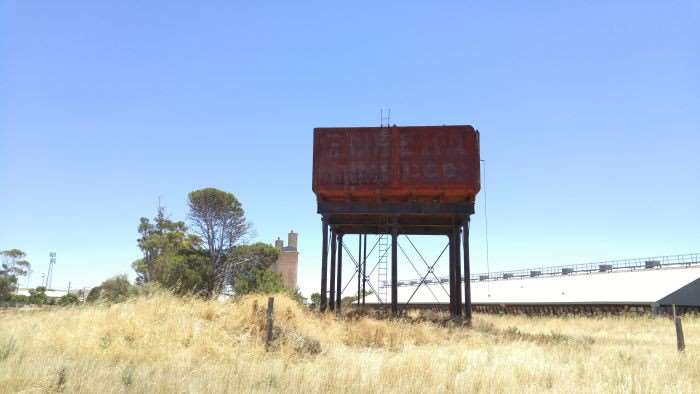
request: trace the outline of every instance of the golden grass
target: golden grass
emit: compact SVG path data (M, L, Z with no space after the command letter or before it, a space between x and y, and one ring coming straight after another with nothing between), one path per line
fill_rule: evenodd
M97 392L101 393L262 392L318 393L337 392L390 392L413 393L438 392L597 393L647 392L700 393L700 317L684 318L687 347L685 354L676 353L674 327L669 319L644 317L563 318L477 315L472 329L421 322L375 320L365 317L341 320L308 312L281 294L275 299L276 339L270 351L266 353L263 339L266 297L252 296L226 303L180 298L161 293L118 304L29 311L0 311L0 392Z

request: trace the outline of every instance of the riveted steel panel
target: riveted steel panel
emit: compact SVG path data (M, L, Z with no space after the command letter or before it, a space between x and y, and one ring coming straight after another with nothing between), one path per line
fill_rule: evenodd
M314 130L313 190L320 201L384 202L388 201L447 202L473 201L480 188L479 135L472 126L454 126L363 127L359 128L318 128Z

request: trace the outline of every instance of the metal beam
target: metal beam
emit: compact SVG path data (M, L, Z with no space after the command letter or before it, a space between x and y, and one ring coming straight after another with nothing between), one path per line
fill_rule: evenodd
M357 282L357 298L356 302L359 306L361 298L361 293L362 275L363 277L362 268L362 263L361 265L362 257L362 234L358 234L358 265L357 269L358 273Z
M427 278L431 273L437 278L434 273L434 268L437 263L449 246L449 242L443 249L442 251L435 260L432 265L429 265L424 261L428 268L428 272L423 276L421 278L413 292L406 303L407 307L419 289L421 285L426 284L426 286L430 291L433 295L436 300L436 303L440 303L438 299L427 284ZM437 282L449 297L449 293L442 284L438 278Z
M449 285L450 289L449 306L450 315L453 316L455 315L455 293L456 295L455 286L455 277L456 275L454 267L454 238L452 234L448 234L449 244L449 257L448 261L449 271Z
M374 203L353 201L349 202L339 202L317 201L317 212L320 214L332 214L336 213L361 214L455 214L463 216L474 213L474 201L449 203L439 202L390 202Z
M398 230L394 227L392 230L392 243L391 247L392 255L391 263L392 279L391 287L392 299L392 314L397 317L398 314L398 291L397 293L398 285L397 269L398 261L398 250L397 246Z
M330 279L329 304L329 308L331 311L335 310L335 294L336 272L336 267L337 235L334 227L331 227L331 256Z
M337 231L346 234L356 234L360 233L373 234L377 235L390 233L391 229L383 225L348 224L341 223L331 224L336 227ZM453 225L428 225L424 226L400 226L401 234L418 235L447 235L450 231Z
M341 246L345 251L352 262L353 262L355 269L351 278L343 287L341 291L341 295L349 285L354 277L358 272L358 266L360 263L359 259L356 261L352 254L345 243ZM377 290L372 285L371 281L367 281L367 285L370 285L370 290L377 294L378 294ZM384 303L378 295L377 297L380 303ZM376 264L375 267L376 269Z
M399 242L398 245L400 251L401 251L404 257L409 264L414 270L421 280L418 284L413 294L409 298L406 302L406 304L410 303L412 298L423 283L423 275L418 269L408 255ZM428 290L433 296L436 302L439 303L439 298L437 297L429 286L425 286ZM426 275L430 274L430 266L428 266L428 272Z
M321 297L319 309L321 312L325 312L327 305L327 286L328 276L327 268L328 252L328 225L327 220L324 216L322 219L322 248L321 285Z
M425 276L422 280L424 282L429 274L432 274L436 281L440 286L449 298L449 292L445 288L440 280L434 272L434 268L441 256L442 256L449 245L449 242L447 245L441 252L437 259L436 258L432 265L429 265L418 249L412 241L408 235L404 235L420 258L423 262L429 269L428 273Z
M465 277L464 286L465 301L464 308L464 317L467 323L471 325L472 313L470 282L470 259L469 236L469 229L470 219L468 216L466 221L463 225L463 239L464 261L464 279Z
M455 252L455 261L456 283L455 290L456 288L456 316L462 316L462 292L461 277L462 279L461 270L461 247L460 249L461 241L460 227L459 225L454 228Z
M338 246L337 269L336 304L336 312L340 313L341 309L342 284L342 267L343 245L343 235L341 232L338 236Z

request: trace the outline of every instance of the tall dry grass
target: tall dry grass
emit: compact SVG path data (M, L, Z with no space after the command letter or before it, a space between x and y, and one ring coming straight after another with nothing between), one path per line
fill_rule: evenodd
M275 297L276 340L268 353L263 345L266 297L250 296L234 302L222 303L157 294L118 304L31 311L0 311L0 392L98 392L102 393L261 392L319 393L336 392L391 392L414 393L437 392L565 392L572 393L647 392L700 393L700 318L684 319L687 347L685 354L676 353L674 328L668 319L644 317L561 318L477 315L472 329L422 322L375 320L364 317L341 320L308 312L283 295Z

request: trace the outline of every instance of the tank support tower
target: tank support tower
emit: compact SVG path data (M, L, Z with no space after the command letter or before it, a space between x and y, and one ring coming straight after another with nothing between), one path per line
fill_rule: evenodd
M478 132L471 126L394 127L315 129L313 187L317 197L317 211L322 217L321 311L332 310L339 312L342 306L344 250L348 254L358 276L358 305L363 304L367 292L359 290L369 284L367 270L367 244L362 252L363 239L369 234L389 236L390 249L390 305L393 316L401 313L398 298L398 236L426 235L445 237L448 242L450 313L452 317L471 320L469 237L470 216L474 213L475 197L480 187ZM359 243L357 259L353 257L348 248L348 236L358 235ZM417 286L425 284L434 267L425 262L429 270Z

